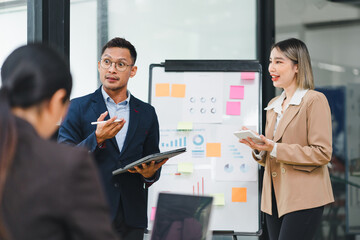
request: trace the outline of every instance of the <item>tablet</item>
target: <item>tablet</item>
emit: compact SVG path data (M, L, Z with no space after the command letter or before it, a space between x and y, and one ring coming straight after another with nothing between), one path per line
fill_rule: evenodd
M235 131L234 134L236 136L240 139L245 139L246 141L248 137L250 137L254 143L259 144L264 144L263 140L261 139L259 135L255 134L253 131L249 130L242 130L238 131Z
M186 152L186 148L180 148L178 149L177 149L160 153L151 154L138 160L127 165L123 168L120 168L112 172L113 175L115 175L126 172L130 169L134 169L135 166L138 166L144 163L148 163L152 161L154 161L157 163L158 163L164 160L178 155L182 153Z

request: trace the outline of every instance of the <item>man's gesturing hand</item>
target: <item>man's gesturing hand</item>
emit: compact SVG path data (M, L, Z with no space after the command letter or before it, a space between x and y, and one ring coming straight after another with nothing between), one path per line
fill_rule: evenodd
M117 119L116 115L108 120L104 123L98 124L95 132L96 138L98 145L101 145L106 139L110 139L112 138L121 130L125 123L125 120L123 119L119 122L113 122ZM104 120L108 113L108 111L102 113L97 120L98 121L104 121Z

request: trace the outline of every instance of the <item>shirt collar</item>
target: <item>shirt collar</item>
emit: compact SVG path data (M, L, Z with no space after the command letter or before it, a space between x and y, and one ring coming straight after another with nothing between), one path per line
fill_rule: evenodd
M298 105L301 103L302 99L309 89L303 89L297 88L289 103L289 105ZM272 104L265 108L264 110L269 110L274 109L275 112L281 112L282 107L281 106L286 96L285 91L283 91L279 98L275 100Z
M114 103L115 105L115 103L111 97L106 93L102 85L101 90L105 103L110 102ZM129 90L127 90L127 98L123 101L119 103L117 104L119 105L128 105L129 103L131 94Z

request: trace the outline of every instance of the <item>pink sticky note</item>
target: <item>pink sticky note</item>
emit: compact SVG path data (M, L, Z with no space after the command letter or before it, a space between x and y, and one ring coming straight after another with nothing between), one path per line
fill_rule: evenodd
M255 78L255 72L242 72L241 75L241 79L244 80L254 80Z
M227 102L226 105L226 114L229 115L240 115L240 102Z
M244 86L236 86L232 85L231 87L230 85L230 99L244 99Z
M154 221L156 212L156 207L152 207L150 220L153 221Z

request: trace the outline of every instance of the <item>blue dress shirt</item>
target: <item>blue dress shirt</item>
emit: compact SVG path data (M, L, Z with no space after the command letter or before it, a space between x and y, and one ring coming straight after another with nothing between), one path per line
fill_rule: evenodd
M120 152L121 152L124 144L126 135L128 130L129 120L129 115L130 107L129 103L131 94L128 90L127 93L127 99L117 104L114 101L105 91L102 86L101 90L106 106L108 110L109 117L111 118L115 116L118 118L122 118L126 121L122 129L116 134L115 138Z

